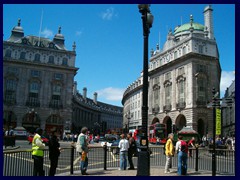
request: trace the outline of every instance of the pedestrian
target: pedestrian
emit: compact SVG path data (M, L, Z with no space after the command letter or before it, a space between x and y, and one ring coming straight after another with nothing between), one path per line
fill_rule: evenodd
M187 165L188 151L188 147L187 143L183 140L183 136L179 135L178 138L178 142L176 144L176 151L178 154L178 169L177 174L180 175L186 175L187 173Z
M37 128L34 136L32 142L32 157L34 161L33 176L44 176L45 173L43 169L43 163L44 151L45 145L42 140L41 137L43 130L41 128Z
M160 138L158 137L156 137L156 145L160 145Z
M202 138L203 146L204 148L207 144L206 142L207 140L207 139L205 135L204 134Z
M173 135L172 133L168 135L168 139L165 146L166 163L165 166L165 173L170 173L170 169L172 166L172 158L174 155L175 151L173 143Z
M235 137L232 137L232 150L235 151Z
M131 166L127 169L130 170L134 170L134 165L132 159L133 156L136 151L136 144L135 140L132 136L132 133L128 133L127 136L128 142L129 142L128 157L129 166Z
M192 148L196 148L195 142L195 138L193 136L192 139L188 142L189 152L189 157L192 157Z
M87 135L88 129L87 127L83 127L81 130L81 134L78 136L77 145L78 147L78 144L80 148L79 149L77 148L78 153L79 151L80 159L80 167L82 175L90 175L85 171L87 171L88 165L88 156L87 156L89 151L88 146L88 139Z
M53 130L52 133L52 135L49 142L49 151L50 167L49 176L54 176L56 172L56 169L58 165L58 160L61 150L60 145L58 141L58 134L57 130Z
M129 144L128 140L125 139L125 135L123 134L121 134L121 139L119 143L119 146L118 146L120 150L120 169L118 170L126 170L127 164L127 158L129 146Z
M225 144L227 145L228 150L232 150L232 138L228 137Z

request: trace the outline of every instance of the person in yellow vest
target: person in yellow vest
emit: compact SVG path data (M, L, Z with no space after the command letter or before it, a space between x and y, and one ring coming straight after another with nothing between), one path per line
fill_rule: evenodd
M172 165L172 158L174 155L175 151L173 143L173 135L172 133L168 135L168 139L165 146L166 163L165 166L165 173L170 173L169 167L170 169Z
M40 128L37 128L32 143L32 157L34 161L33 177L34 176L44 176L43 163L44 151L45 145L42 141L41 136L43 132L44 131Z

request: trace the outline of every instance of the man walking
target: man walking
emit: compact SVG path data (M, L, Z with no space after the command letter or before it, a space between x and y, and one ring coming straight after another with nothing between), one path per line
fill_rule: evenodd
M165 166L165 173L170 173L169 167L170 169L172 165L172 158L174 155L174 146L172 140L173 142L173 135L172 133L168 135L168 139L165 146L166 163Z

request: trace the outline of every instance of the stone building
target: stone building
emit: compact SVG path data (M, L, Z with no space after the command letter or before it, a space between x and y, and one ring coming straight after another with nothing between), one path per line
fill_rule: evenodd
M191 14L189 22L177 27L173 30L169 30L166 42L161 50L158 44L155 51L151 49L151 54L149 66L149 71L148 108L148 126L157 122L159 122L167 125L167 133L179 131L185 126L189 126L200 133L201 135L208 134L212 137L212 110L207 108L207 104L211 101L212 95L212 88L214 87L218 92L220 88L221 69L219 59L219 54L216 40L214 36L213 15L213 8L209 5L204 10L204 25L195 22L193 17ZM135 116L128 116L129 112L134 113L136 112L131 112L131 106L136 107L135 102L130 99L135 99L136 93L138 93L141 99L142 83L139 79L128 87L124 94L122 102L124 106L124 122L130 120L130 129L138 128L141 127L141 117L131 118ZM135 121L139 121L135 126L131 126ZM141 107L139 109L139 113L141 116ZM140 107L143 105L139 98L140 103Z
M221 105L222 107L222 136L226 136L224 137L231 136L235 136L235 79L230 86L226 89L224 97Z
M46 38L34 36L25 36L23 28L21 26L21 22L19 19L17 26L12 29L11 36L5 41L3 41L3 114L4 126L6 129L10 127L23 127L30 132L34 131L37 127L41 127L47 134L54 127L63 132L67 124L65 123L72 120L72 90L74 79L78 69L75 65L76 52L75 51L76 46L74 42L71 50L67 50L64 43L65 39L61 31L61 27L59 27L58 33L54 36L53 40Z
M93 99L87 97L87 87L83 88L83 92L82 94L78 92L77 87L77 82L74 83L73 98L73 109L72 132L80 132L81 128L85 126L89 129L91 133L97 134L110 132L112 131L117 132L121 131L122 127L123 116L122 114L123 108L121 107L116 106L97 101L97 95L96 91L93 95Z

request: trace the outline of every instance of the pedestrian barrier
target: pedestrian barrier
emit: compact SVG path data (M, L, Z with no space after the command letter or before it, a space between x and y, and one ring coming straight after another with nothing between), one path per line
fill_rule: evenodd
M10 150L3 152L4 161L3 164L3 176L33 176L33 161L31 153L31 150ZM120 160L119 159L119 154L115 154L106 147L96 146L90 148L88 155L89 161L88 169L99 169L107 170L107 168L118 168ZM60 174L68 172L73 175L75 171L80 171L80 166L79 155L73 146L68 148L64 148L59 158L56 174ZM192 149L192 157L188 157L188 169L195 169L195 171L201 170L212 171L212 155L209 151L209 148L199 148L195 149ZM223 153L218 153L216 157L217 173L221 174L235 175L235 151L231 150L221 149L216 149L216 152L223 151ZM155 167L164 168L166 160L165 154L164 156L163 151L163 147L159 146L151 146L152 153L150 156L150 166ZM47 148L44 152L44 166L45 174L47 177L50 167L49 152ZM177 155L176 153L172 160L172 167L177 169ZM136 168L137 164L138 157L133 157L133 162Z

